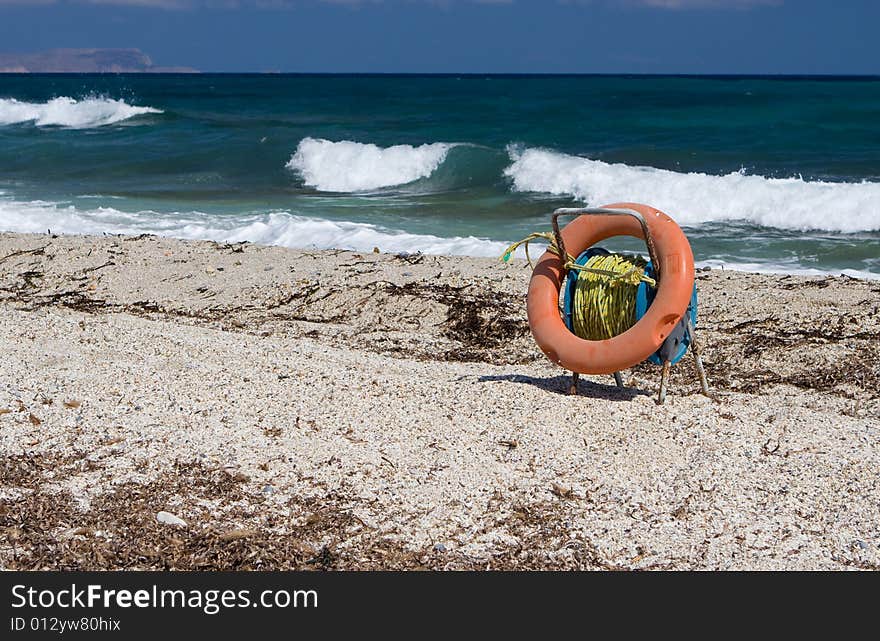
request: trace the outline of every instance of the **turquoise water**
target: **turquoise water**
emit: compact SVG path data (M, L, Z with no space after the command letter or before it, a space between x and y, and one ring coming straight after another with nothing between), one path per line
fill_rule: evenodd
M556 207L634 199L663 209L687 229L697 260L704 264L773 271L812 270L880 275L880 78L824 78L541 76L0 75L0 229L78 233L158 233L181 237L307 246L498 255L508 242L547 226L547 214Z

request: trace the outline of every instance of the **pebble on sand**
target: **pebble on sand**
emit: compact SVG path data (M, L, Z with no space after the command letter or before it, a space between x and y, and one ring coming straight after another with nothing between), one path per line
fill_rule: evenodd
M173 514L165 511L159 511L156 516L158 522L168 525L178 526L183 527L187 527L187 524L184 520Z

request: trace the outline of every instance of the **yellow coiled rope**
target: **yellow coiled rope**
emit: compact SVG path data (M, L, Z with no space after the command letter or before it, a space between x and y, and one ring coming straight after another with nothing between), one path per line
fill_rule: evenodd
M584 265L577 265L574 257L567 255L564 264L565 270L575 270L579 272L572 300L572 327L575 335L588 340L603 340L621 334L635 324L636 293L640 283L645 282L656 288L656 281L643 273L647 262L641 257L633 255L609 254L592 256ZM556 254L562 255L551 232L537 232L510 246L501 258L504 263L508 261L517 247L524 244L527 259L531 262L527 245L533 240L542 239L550 243L548 250Z
M577 336L590 340L603 340L619 335L634 325L635 319L636 293L647 263L639 257L616 254L593 255L584 266L588 269L580 271L575 286L571 305L572 313L572 329Z

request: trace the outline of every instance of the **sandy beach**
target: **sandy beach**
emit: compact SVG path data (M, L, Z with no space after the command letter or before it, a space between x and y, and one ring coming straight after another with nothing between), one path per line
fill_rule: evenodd
M0 234L0 566L6 569L878 569L880 558L880 282L848 278L763 275L717 270L699 272L700 329L712 398L701 395L689 357L676 366L665 406L654 403L660 370L647 364L624 373L627 388L617 389L610 377L582 377L578 396L569 396L567 373L545 360L531 339L524 311L529 269L522 260L506 266L489 259L285 249L144 237Z

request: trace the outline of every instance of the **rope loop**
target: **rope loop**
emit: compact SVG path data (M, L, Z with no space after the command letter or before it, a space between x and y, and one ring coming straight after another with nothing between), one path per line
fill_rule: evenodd
M583 265L578 264L575 257L566 254L563 266L566 272L576 271L578 275L571 304L573 332L581 338L589 340L604 340L623 333L635 324L636 293L642 281L652 288L657 286L656 280L645 274L646 261L641 256L618 254L598 254L590 257ZM523 246L530 266L534 268L528 250L529 243L536 240L547 240L547 250L561 257L561 252L552 232L535 232L510 246L501 257L501 262L508 262L518 247Z
M602 275L614 280L620 280L636 285L640 282L645 282L652 287L657 287L656 280L644 275L644 265L640 268L634 265L631 269L624 271L617 271L581 265L576 264L576 258L567 254L563 267L566 271L574 270ZM525 238L510 245L500 258L501 262L509 262L513 254L519 247L523 245L529 266L534 269L529 253L529 245L532 241L540 239L548 241L547 250L561 257L561 251L557 245L555 237L552 232L534 232Z

